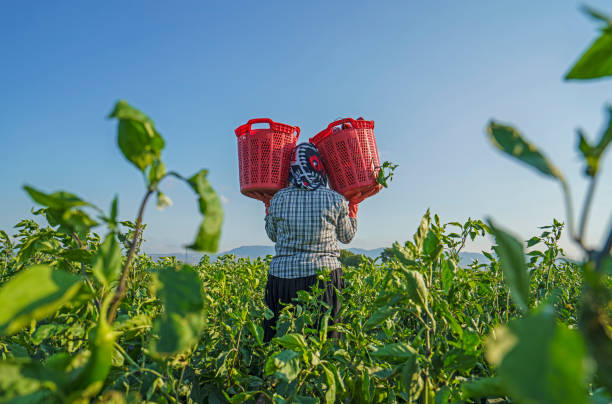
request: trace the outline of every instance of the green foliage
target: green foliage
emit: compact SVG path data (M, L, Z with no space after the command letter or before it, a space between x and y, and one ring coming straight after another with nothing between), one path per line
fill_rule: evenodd
M223 212L220 200L207 179L208 170L202 170L186 180L198 196L199 209L204 218L200 226L195 240L188 248L200 251L209 252L217 252L223 218Z
M497 330L489 343L488 358L497 368L498 373L511 396L525 402L551 403L587 403L586 384L588 376L588 363L584 360L585 350L581 336L577 331L568 329L566 325L557 325L552 307L544 305L536 312L526 317L512 321L507 330Z
M604 77L612 75L612 20L601 13L589 8L585 7L585 12L595 19L603 22L606 24L602 30L601 34L590 46L583 54L566 75L565 80L578 79L591 79Z
M202 294L202 285L197 273L187 265L181 269L165 268L158 271L153 278L152 290L163 303L165 310L153 326L154 333L159 336L159 340L154 343L152 347L153 351L165 355L183 352L199 340L203 324L203 319L204 300Z
M517 130L510 126L491 121L488 126L488 131L492 144L500 150L530 166L546 176L550 176L564 183L564 178L558 168L548 161L546 157L532 144L525 140L521 134Z
M0 331L0 335L9 335L15 333L34 320L42 319L56 312L59 308L72 301L83 285L81 279L75 275L61 270L57 270L45 265L35 265L20 272L14 276L0 288Z
M109 115L109 118L115 118L119 121L117 141L120 149L125 157L143 172L149 167L155 164L160 157L165 144L164 140L156 130L152 121L144 114L131 106L124 100L117 102L113 110ZM154 169L154 173L148 177L156 180L159 169Z
M114 233L109 233L102 244L100 244L98 251L93 260L92 267L92 271L96 278L106 287L110 287L111 283L119 278L122 265L122 256L120 247Z
M612 108L607 108L609 116L609 120L607 129L603 133L599 141L596 145L591 145L587 140L582 130L578 132L579 140L578 149L584 158L586 165L585 172L587 176L592 177L596 176L598 172L600 159L606 149L612 140Z
M389 184L387 183L391 182L394 174L394 170L400 166L398 164L394 164L386 160L383 164L375 169L376 180L378 184L382 185L384 188L388 188Z
M506 282L508 285L514 301L519 306L522 311L526 311L529 306L529 281L525 259L525 255L522 243L505 231L498 228L489 222L490 229L491 228L497 242L496 251L499 256Z

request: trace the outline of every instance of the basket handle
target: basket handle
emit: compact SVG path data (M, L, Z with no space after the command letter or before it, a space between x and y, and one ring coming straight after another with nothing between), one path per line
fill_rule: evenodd
M277 123L272 120L268 118L256 118L250 120L245 124L239 127L236 131L237 136L240 136L237 134L244 130L243 134L244 133L250 133L252 129L252 125L254 124L261 123L265 123L269 124L270 128L272 128L272 125ZM296 137L299 137L300 132L300 128L296 126L292 127L296 133Z
M345 118L333 122L328 125L328 130L331 131L333 127L341 125L346 123L350 123L352 127L355 127L356 126L356 122L354 119L350 118Z

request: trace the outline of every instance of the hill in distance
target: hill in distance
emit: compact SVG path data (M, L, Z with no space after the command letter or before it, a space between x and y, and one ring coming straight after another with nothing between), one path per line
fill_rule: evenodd
M254 259L258 257L263 257L275 254L274 246L255 245L251 246L243 246L227 251L216 254L208 254L213 262L218 256L229 255L233 255L239 258L249 258ZM204 254L188 251L184 253L178 253L160 254L156 253L148 254L154 259L158 259L162 257L168 257L173 256L177 259L188 264L197 264ZM460 266L467 266L476 259L481 263L485 263L490 262L482 253L466 252L460 252ZM381 248L372 249L350 248L346 249L355 254L361 254L371 258L375 258L379 256L385 248Z

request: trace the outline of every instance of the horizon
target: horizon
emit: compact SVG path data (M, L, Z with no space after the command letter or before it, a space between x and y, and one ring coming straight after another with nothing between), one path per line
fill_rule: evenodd
M379 248L410 239L428 207L445 222L490 218L525 241L554 219L567 223L562 196L557 184L508 159L490 145L483 130L491 118L513 124L561 169L570 182L575 206L580 207L587 185L575 147L577 128L583 128L590 140L598 137L605 121L604 108L610 101L611 82L565 83L561 77L598 34L598 25L578 10L580 2L458 3L446 0L439 4L349 2L294 4L276 3L235 5L186 2L179 7L163 3L109 1L102 4L77 3L39 4L36 8L11 3L0 17L0 32L7 40L2 54L8 62L0 66L4 98L0 97L0 148L6 168L0 175L4 191L0 199L0 229L9 232L23 218L33 218L30 209L39 207L21 189L25 183L46 192L67 190L107 210L114 195L119 195L120 220L133 220L145 190L139 173L122 156L116 144L116 123L105 119L117 99L125 99L151 117L167 144L162 156L169 169L188 176L203 168L209 169L209 181L222 199L225 216L219 252L245 245L272 244L265 235L263 204L240 194L234 129L252 118L263 117L301 127L303 142L339 117L359 117L374 120L380 159L400 164L389 188L360 204L357 233L353 242L340 248ZM192 191L172 178L160 187L175 203L161 212L149 206L145 213L144 251L179 251L194 238L200 219ZM612 200L612 181L600 180L588 226L587 245L600 244L610 220L607 201ZM489 238L466 245L472 252L491 248ZM568 256L576 256L577 250L564 234L561 244ZM597 0L588 5L612 14L611 3ZM606 178L611 165L604 159L600 168Z

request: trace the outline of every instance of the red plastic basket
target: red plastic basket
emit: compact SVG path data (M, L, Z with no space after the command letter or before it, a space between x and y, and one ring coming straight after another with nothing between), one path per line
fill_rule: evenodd
M348 200L358 196L367 197L373 195L379 191L381 187L375 180L379 169L379 157L373 130L375 121L356 120L348 118L330 123L327 128L308 140L318 148L326 168L331 188L344 196Z
M299 127L275 122L267 118L251 119L245 124L238 127L235 131L237 137L238 149L239 170L240 190L245 195L260 200L268 199L276 192L287 185L291 151L296 145L300 131ZM270 124L268 129L252 129L252 124L265 123Z

